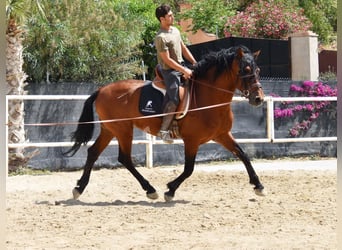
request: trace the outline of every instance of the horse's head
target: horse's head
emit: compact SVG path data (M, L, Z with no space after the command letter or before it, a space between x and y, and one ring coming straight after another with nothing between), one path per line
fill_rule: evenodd
M264 93L261 85L259 81L259 74L260 70L256 63L256 60L261 51L254 52L256 53L251 53L247 48L243 47L238 47L235 54L236 69L238 76L238 82L239 80L238 88L242 93L244 97L248 98L250 104L254 106L258 106L262 104L264 99Z

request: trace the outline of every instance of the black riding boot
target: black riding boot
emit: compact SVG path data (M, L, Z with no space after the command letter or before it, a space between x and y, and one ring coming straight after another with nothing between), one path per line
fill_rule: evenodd
M166 113L170 113L175 112L177 107L173 102L170 101L165 105L164 112L166 114L168 115L163 116L162 124L160 130L157 135L166 143L173 143L173 139L171 138L169 128L172 121L174 117L174 114L168 114Z

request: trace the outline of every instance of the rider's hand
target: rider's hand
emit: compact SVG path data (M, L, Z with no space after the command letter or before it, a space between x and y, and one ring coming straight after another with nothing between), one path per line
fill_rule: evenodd
M191 78L192 74L192 70L188 68L184 67L183 76L186 80L187 79Z

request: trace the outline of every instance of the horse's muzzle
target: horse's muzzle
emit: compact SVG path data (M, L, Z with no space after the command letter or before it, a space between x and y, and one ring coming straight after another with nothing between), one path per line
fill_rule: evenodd
M256 96L253 100L249 99L249 103L254 106L260 106L263 102L264 99L262 97L258 96Z
M249 104L255 106L259 106L263 103L264 99L264 92L263 92L261 84L258 82L257 82L253 84L248 92L249 92L248 98L249 100Z

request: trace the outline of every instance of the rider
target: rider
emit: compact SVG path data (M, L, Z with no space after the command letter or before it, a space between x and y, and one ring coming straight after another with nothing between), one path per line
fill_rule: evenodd
M160 64L162 69L161 71L166 87L166 103L163 111L168 115L163 116L163 120L158 136L162 138L167 143L172 143L173 141L170 136L169 127L175 114L167 114L169 113L175 112L179 102L179 86L181 82L180 78L182 74L185 79L189 79L192 75L192 70L184 66L184 62L183 57L193 64L197 63L196 61L191 53L182 40L179 30L176 27L172 26L174 21L174 16L170 6L165 4L157 7L155 14L160 23L160 29L157 34L155 40L155 47L156 45L158 63Z

